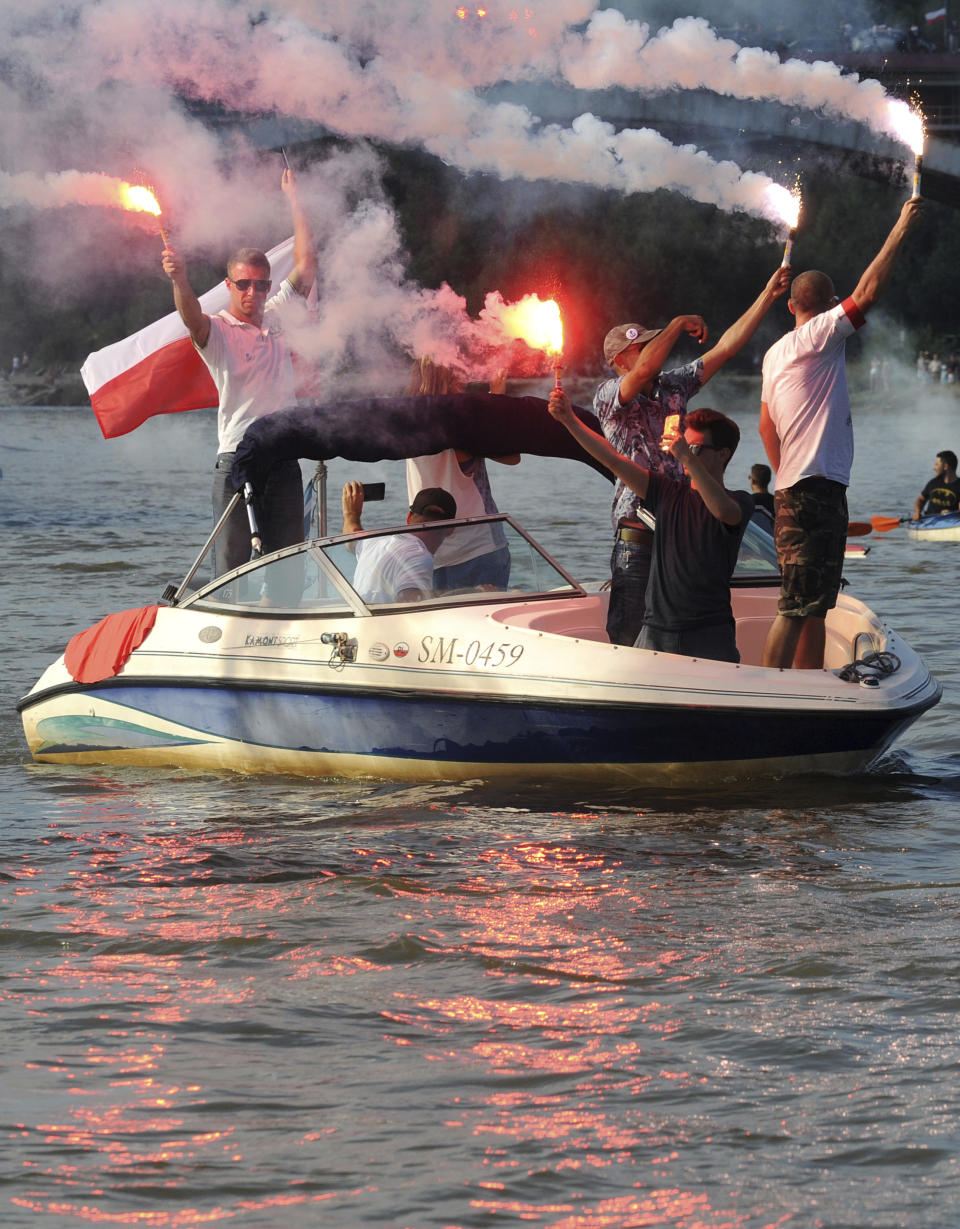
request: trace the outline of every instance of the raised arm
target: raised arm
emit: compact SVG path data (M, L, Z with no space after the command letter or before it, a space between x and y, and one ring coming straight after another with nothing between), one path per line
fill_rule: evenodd
M185 264L177 251L167 245L162 252L162 268L172 282L175 305L192 339L201 350L205 347L210 333L210 319L203 311L198 299L188 281Z
M642 498L647 494L649 471L621 454L603 437L593 431L579 420L574 413L569 399L562 390L554 389L548 403L549 411L592 456L604 464L632 490Z
M866 313L876 302L890 277L899 250L905 236L918 219L923 202L920 197L910 197L903 205L899 216L880 250L861 277L851 296L862 313Z
M780 442L778 432L771 416L766 402L762 402L759 424L759 432L771 469L776 473L779 468L780 460Z
M739 352L750 339L776 299L789 288L792 274L790 266L782 266L777 268L755 301L739 319L724 332L714 347L702 357L702 384L706 383L727 361Z
M306 296L312 287L316 277L317 263L316 251L311 228L298 197L295 179L292 169L284 168L281 185L290 205L294 232L294 245L293 249L294 267L288 279L300 295Z
M363 529L361 518L364 501L363 488L362 483L355 481L347 481L342 490L342 533L347 534L359 532Z
M658 377L669 355L682 333L686 332L703 342L707 336L707 327L702 317L695 315L677 316L661 331L659 335L643 346L637 359L629 371L622 376L619 391L619 398L622 405L626 405L639 393Z

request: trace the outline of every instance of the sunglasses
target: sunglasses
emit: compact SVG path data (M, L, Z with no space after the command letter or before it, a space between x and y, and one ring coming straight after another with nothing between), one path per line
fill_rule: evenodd
M272 284L272 279L252 279L246 278L234 279L229 279L241 293L244 293L252 287L258 293L264 293L268 292Z
M722 450L722 446L704 443L696 443L688 445L688 448L691 455L697 455L703 450L711 450L718 451Z

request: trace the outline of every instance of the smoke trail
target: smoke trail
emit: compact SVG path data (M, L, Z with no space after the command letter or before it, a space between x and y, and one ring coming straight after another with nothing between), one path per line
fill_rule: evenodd
M647 27L612 10L596 13L582 0L553 4L526 21L516 12L472 23L458 18L449 0L377 2L357 7L289 2L264 9L220 0L173 0L148 14L139 0L108 0L99 4L78 4L66 29L53 4L19 24L10 18L9 42L29 63L32 85L47 94L54 115L72 99L92 121L111 128L109 145L132 148L160 179L180 180L167 131L185 123L177 94L241 110L295 116L344 135L420 146L460 169L510 177L577 182L629 193L668 187L701 201L770 217L763 188L770 182L688 147L677 148L649 129L616 131L588 113L566 126L544 125L522 105L489 103L476 90L497 80L547 80L558 75L580 88L622 85L646 91L704 86L745 98L778 98L880 126L889 101L879 84L845 77L833 65L782 64L771 53L739 49L699 19L687 18L651 39ZM84 101L91 81L100 83L93 109ZM188 196L174 205L189 211L197 201ZM590 18L582 33L569 28ZM210 207L208 190L197 194Z
M50 172L42 175L31 172L22 172L10 175L0 172L0 208L22 203L33 209L61 208L71 205L78 205L123 208L121 193L126 181L99 173L85 173L69 170L60 172Z
M682 89L704 89L745 100L771 100L859 122L884 135L902 138L898 118L909 106L890 97L878 81L844 73L838 65L823 61L811 63L795 59L782 62L776 54L757 48L742 48L730 39L720 37L702 18L685 17L651 38L647 24L629 20L613 9L593 13L584 32L567 34L559 53L559 68L566 80L579 89L601 89L616 85L647 94Z

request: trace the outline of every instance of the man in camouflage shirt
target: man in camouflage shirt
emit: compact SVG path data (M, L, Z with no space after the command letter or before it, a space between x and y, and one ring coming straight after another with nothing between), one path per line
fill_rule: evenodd
M651 471L684 480L683 468L672 455L659 447L667 414L684 414L688 402L729 359L744 348L772 304L790 285L790 267L779 267L749 309L723 334L715 346L701 357L679 368L665 372L661 368L684 331L703 343L708 331L700 315L677 316L663 329L650 329L635 323L617 326L605 336L604 357L617 374L598 386L593 407L605 435L615 449ZM616 535L611 561L612 574L607 629L611 644L634 645L645 614L645 594L651 566L653 535L639 498L618 479L614 493L612 523Z

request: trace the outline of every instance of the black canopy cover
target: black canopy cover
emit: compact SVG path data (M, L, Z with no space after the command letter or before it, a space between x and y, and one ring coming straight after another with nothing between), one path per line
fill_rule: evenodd
M275 462L286 459L324 460L335 457L361 462L429 455L452 448L477 456L493 457L514 454L530 454L571 459L588 464L612 482L610 471L584 451L564 427L549 414L546 399L476 393L407 397L372 397L328 404L309 403L261 418L248 429L237 450L233 468L233 484L238 491L249 481L255 490L262 490L266 474ZM593 413L575 407L578 417L597 432L601 429Z

